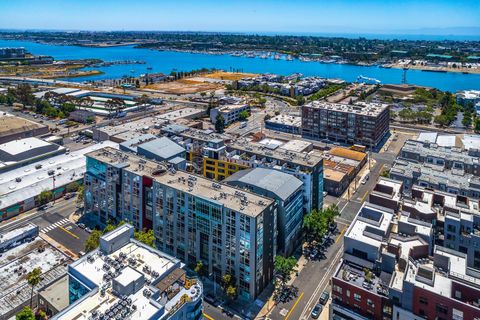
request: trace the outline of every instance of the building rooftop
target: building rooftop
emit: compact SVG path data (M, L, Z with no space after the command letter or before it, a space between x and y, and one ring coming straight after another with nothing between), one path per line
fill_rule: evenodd
M389 234L392 220L394 215L393 210L365 202L345 234L346 237L356 240L359 242L368 244L379 248L386 241Z
M182 118L188 118L199 117L206 112L202 109L198 109L189 107L185 107L185 108L180 109L165 113L157 116L158 119L169 120L171 121Z
M281 149L296 152L307 152L313 149L313 143L302 140L294 139L285 143L279 147Z
M159 157L166 160L176 156L181 153L185 152L185 149L179 145L168 138L164 137L152 139L139 145L138 148L142 149Z
M283 201L288 199L293 194L302 187L303 183L297 178L292 175L274 169L256 168L253 169L249 169L241 170L226 179L225 182L237 181L270 191Z
M272 199L264 197L220 183L213 181L202 176L191 174L187 172L179 170L167 170L165 165L159 162L148 160L138 156L107 147L87 154L88 156L111 165L117 165L121 166L126 170L138 175L143 175L154 178L153 180L168 187L173 188L198 197L203 197L209 201L247 215L255 217L273 203Z
M328 151L329 154L335 156L341 157L361 162L362 161L367 157L366 153L352 150L347 148L339 147L334 147Z
M45 125L41 124L10 114L4 112L0 112L0 136L9 135L26 131L38 129L47 127Z
M0 145L0 162L17 162L29 158L42 155L49 152L56 151L64 148L54 144L50 143L41 139L34 137L31 137L18 140L14 140Z
M248 154L252 154L256 155L256 160L261 161L264 159L273 159L279 161L281 166L284 163L292 163L299 166L312 168L314 167L323 161L323 157L320 156L313 153L299 152L291 151L283 149L271 149L263 145L244 139L239 139L234 141L233 141L227 145L227 150L234 150Z
M152 134L144 134L131 139L120 143L120 148L128 150L135 153L137 152L137 147L149 141L157 139L157 136L156 136Z
M7 208L20 202L34 197L44 190L51 190L53 186L52 175L55 176L55 187L59 187L81 178L85 172L86 162L84 154L106 146L113 147L119 147L116 143L106 141L101 143L92 145L82 149L70 152L68 155L64 154L56 156L17 168L0 174L0 209ZM47 174L52 170L54 171L54 175ZM17 178L21 179L19 182Z
M361 102L357 102L351 105L350 104L346 104L332 103L324 101L317 100L309 103L302 107L308 108L312 108L328 110L335 111L339 112L352 113L359 115L370 116L377 116L386 109L388 109L388 104L371 103Z
M109 318L114 318L120 315L124 319L140 320L153 318L158 319L167 319L186 303L198 301L202 296L202 285L197 279L189 279L182 273L172 281L171 274L179 274L178 269L183 268L183 264L177 259L132 239L133 233L133 226L124 225L102 237L100 248L84 256L69 266L69 273L74 275L85 284L90 286L90 291L52 319L71 320L91 319L95 315L105 315Z
M271 118L266 121L267 122L285 125L296 127L301 127L301 122L302 120L300 116L297 116L280 114Z
M8 314L7 313L30 300L31 288L26 279L26 274L35 268L40 267L42 271L42 282L34 288L35 292L52 283L66 274L67 269L65 264L71 260L58 250L39 237L32 242L27 242L19 245L3 253L0 259L0 315Z

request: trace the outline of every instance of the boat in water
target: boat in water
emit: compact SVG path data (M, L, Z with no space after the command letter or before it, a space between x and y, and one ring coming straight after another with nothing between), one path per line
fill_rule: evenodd
M357 77L357 81L358 83L373 84L380 84L381 82L380 80L373 78L371 78L360 75L360 76Z

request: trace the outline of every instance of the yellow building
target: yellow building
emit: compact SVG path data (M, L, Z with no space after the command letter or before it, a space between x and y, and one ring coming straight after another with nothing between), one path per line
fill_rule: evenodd
M219 160L205 157L203 163L203 173L205 177L219 181L223 180L238 171L249 168L248 166L238 164L222 160Z

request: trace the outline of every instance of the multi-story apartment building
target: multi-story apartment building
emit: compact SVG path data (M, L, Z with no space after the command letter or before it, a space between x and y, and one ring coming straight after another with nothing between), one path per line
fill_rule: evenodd
M411 140L407 140L392 168L390 172L390 177L404 182L404 191L409 194L413 186L417 185L473 198L480 198L480 168L479 151L475 149L465 150L453 147L441 147L433 143Z
M303 200L305 212L309 212L313 209L321 209L323 206L323 157L315 153L300 152L288 150L272 146L268 146L245 140L237 140L227 144L227 152L223 155L221 155L218 161L213 161L209 158L205 161L219 162L223 162L228 170L228 176L234 173L236 168L241 169L244 167L255 168L257 167L275 169L292 175L299 179L303 184Z
M202 303L203 289L202 284L198 279L187 277L184 265L178 259L145 245L133 239L134 230L133 226L125 224L113 231L102 236L100 240L100 248L89 253L68 266L70 305L52 318L58 320L101 319L128 319L169 320L202 319Z
M289 257L297 247L301 244L303 219L303 205L302 182L292 175L274 169L256 168L254 169L245 169L234 174L224 181L228 184L249 190L257 194L263 195L276 200L278 209L277 218L277 224L278 236L277 240L278 248L277 252Z
M129 222L137 229L154 229L157 248L180 259L191 266L200 260L214 279L219 279L226 274L230 274L234 277L239 297L246 299L255 299L268 283L273 279L273 259L276 252L276 228L277 206L274 200L210 180L181 170L167 169L166 165L141 158L135 155L107 148L87 154L87 170L85 176L85 212L95 218L100 225L105 225L108 221L117 222L124 220Z
M342 260L332 279L332 296L331 317L342 319L436 319L467 319L472 320L480 318L480 272L469 264L469 260L474 261L475 252L461 252L457 250L458 244L453 236L460 237L460 230L465 241L470 240L470 235L474 236L474 225L467 225L473 220L471 214L478 202L471 203L461 196L415 187L412 191L412 199L400 199L402 183L389 179L381 179L370 196L370 200L377 205L364 204L345 234L345 252ZM434 236L445 228L445 244L452 248L434 245Z
M360 144L371 148L377 146L389 131L389 105L359 102L351 105L347 104L339 104L322 101L314 101L302 106L302 136L311 139L326 139L339 142L353 144Z

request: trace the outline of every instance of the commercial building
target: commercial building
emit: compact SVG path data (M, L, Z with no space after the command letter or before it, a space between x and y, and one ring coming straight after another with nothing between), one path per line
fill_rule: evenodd
M52 157L66 152L67 149L57 144L47 142L38 138L32 137L19 140L11 141L0 145L0 173L5 172L20 167L36 162L43 159Z
M294 134L300 134L301 132L302 118L299 116L288 115L284 115L280 114L265 121L265 128L267 129L284 132Z
M240 171L242 166L252 168L258 167L275 169L292 175L302 181L303 185L304 208L305 212L309 212L313 209L319 209L323 207L323 157L313 152L299 152L291 151L277 147L240 139L227 144L227 152L219 157L218 161L210 158L205 160L219 164L213 168L222 169L221 164L223 162L226 176L233 174L238 169Z
M218 114L222 115L223 118L226 126L238 120L239 118L239 114L244 111L249 111L250 109L249 105L243 104L233 104L231 105L224 105L218 108L212 108L210 111L210 119L212 123L215 123L217 118Z
M51 190L56 199L62 197L66 191L66 185L73 182L82 180L85 170L86 163L84 153L101 148L105 146L118 147L118 145L109 141L89 146L83 149L73 151L68 154L62 154L14 169L0 174L0 220L8 219L21 213L34 208L39 205L38 196L43 190Z
M375 147L379 144L389 131L389 105L359 102L353 105L345 104L338 104L321 101L313 101L302 106L302 136L311 139L323 139L350 144L360 144L369 147Z
M3 112L0 115L0 144L6 143L11 141L16 140L43 135L49 133L48 126L41 124L19 117Z
M0 256L0 320L4 320L11 319L26 306L30 306L30 300L32 293L32 288L28 283L26 274L36 268L41 268L41 282L33 288L33 296L32 303L34 309L37 305L38 300L37 297L38 293L66 275L67 269L66 264L71 262L70 258L40 238L35 236L38 234L38 226L35 233L30 235L33 241L18 241Z
M437 144L424 141L407 140L392 168L390 171L390 177L404 182L404 190L407 194L411 192L413 185L417 185L421 186L474 198L480 198L480 166L479 153L478 149L472 148L466 150L453 146L441 147Z
M465 91L458 92L456 95L457 103L463 106L464 106L469 103L470 103L474 106L478 103L480 102L480 90L463 90Z
M56 320L109 319L119 318L137 320L177 320L190 319L197 320L202 319L202 303L203 289L202 284L198 279L187 277L183 265L179 260L153 248L147 246L133 239L134 228L129 225L123 225L113 231L106 234L100 238L100 248L89 253L68 266L70 301L71 305L52 318Z
M53 283L47 287L43 289L38 292L38 309L43 311L50 317L57 314L68 307L70 302L69 295L69 284L68 277L66 274L64 277L60 278Z
M69 120L70 120L82 123L87 123L94 122L96 117L95 113L89 110L73 110L75 111L69 113Z
M363 152L341 147L335 147L323 153L324 161L324 190L331 195L338 196L342 195L354 179L357 179L357 176L361 169L366 164L367 158L367 154Z
M247 169L237 172L225 180L227 184L245 189L257 194L260 194L276 200L278 209L277 218L277 225L278 235L277 239L278 249L276 253L290 256L296 248L300 245L303 221L303 207L302 182L292 175L272 169L258 168L253 169Z
M273 260L276 250L276 225L277 207L274 200L241 190L180 170L169 169L163 164L110 148L105 148L87 154L87 169L85 175L85 212L103 226L108 222L128 221L137 229L154 229L157 248L180 259L191 266L201 261L215 280L226 274L233 274L240 299L255 299L273 278Z

